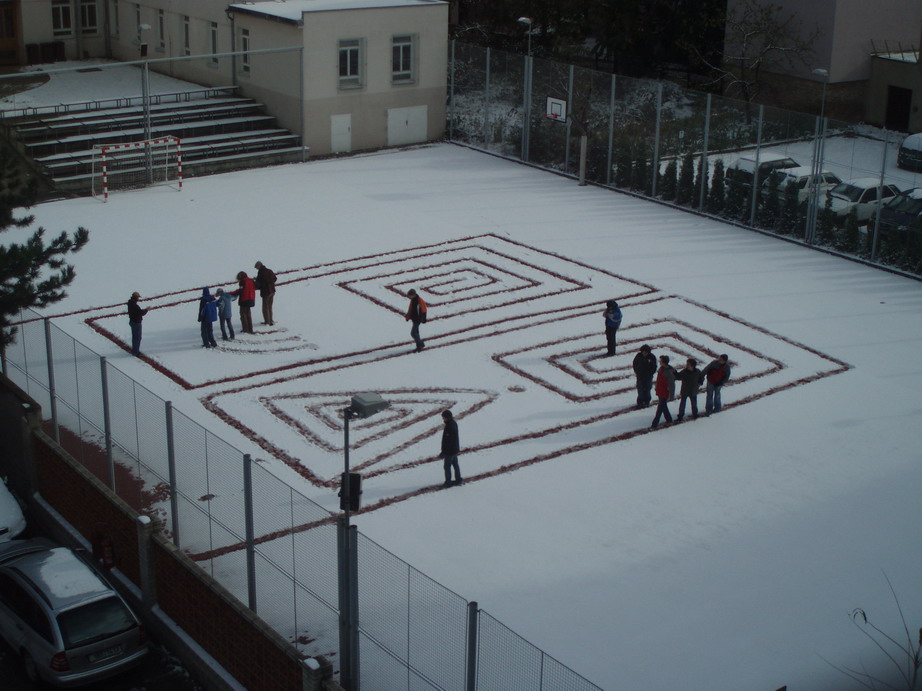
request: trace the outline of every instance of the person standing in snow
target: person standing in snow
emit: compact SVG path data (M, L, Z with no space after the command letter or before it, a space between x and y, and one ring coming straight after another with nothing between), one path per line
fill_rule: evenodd
M611 357L615 355L617 333L622 321L622 312L615 300L608 300L606 309L603 313L605 324L605 331L607 343L607 350L606 357Z
M651 428L656 428L662 415L667 423L672 422L672 417L668 408L668 402L674 399L675 393L675 371L669 364L669 356L663 355L659 357L660 366L658 370L655 385L656 394L658 399L658 404L654 420L651 425Z
M463 481L461 477L458 460L458 455L460 450L458 426L450 410L446 410L441 414L444 424L440 456L443 460L444 474L445 479L443 487L449 487L453 485L461 485ZM452 468L454 473L454 483L451 479Z
M255 285L253 280L249 278L245 271L239 271L236 277L238 282L239 288L231 294L238 297L238 301L241 324L241 330L243 333L254 334L251 312L251 308L255 305Z
M202 288L202 295L200 299L198 314L198 321L200 322L202 342L204 348L217 347L213 332L213 327L214 323L217 319L217 307L215 299L211 294L208 287Z
M653 384L653 380L657 370L657 362L656 358L653 354L650 346L645 344L640 349L633 361L633 368L636 379L637 395L636 408L639 409L649 406L651 402L651 392Z
M405 316L405 321L411 321L413 325L410 333L416 345L415 352L419 352L424 349L425 344L420 335L419 327L421 323L425 323L427 319L427 307L425 303L413 288L407 292L407 296L410 300L408 310Z
M222 340L235 340L235 334L232 322L232 303L235 298L232 294L226 293L222 288L218 288L216 292L218 314L222 336Z
M680 402L678 412L676 419L678 423L683 420L687 401L690 402L691 411L693 419L697 419L698 415L697 396L699 391L702 378L702 374L697 368L697 362L694 358L689 358L686 363L685 367L676 374L676 379L681 380L680 395Z
M718 412L722 409L721 394L722 387L730 377L731 371L728 360L728 354L721 354L718 358L707 365L701 374L706 382L706 415Z
M276 276L274 272L263 264L260 260L254 264L257 271L255 279L255 287L259 292L261 299L263 323L267 325L274 325L273 309L274 295L276 291Z
M139 348L142 338L142 320L149 310L140 308L138 301L141 297L138 292L133 292L127 304L127 310L131 332L131 338L132 342L131 349L132 355L137 356L141 355Z

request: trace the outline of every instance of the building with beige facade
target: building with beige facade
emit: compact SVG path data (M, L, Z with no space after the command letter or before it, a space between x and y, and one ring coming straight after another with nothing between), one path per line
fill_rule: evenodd
M12 65L101 57L125 61L147 60L150 69L206 86L234 86L240 94L263 102L282 125L301 135L314 155L415 143L440 138L444 132L448 49L448 3L441 0L253 0L233 3L217 0L0 0L0 61Z

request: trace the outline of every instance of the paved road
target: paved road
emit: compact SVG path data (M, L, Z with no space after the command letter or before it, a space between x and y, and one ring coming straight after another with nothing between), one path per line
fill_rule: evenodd
M197 684L189 675L178 660L165 649L153 642L147 661L137 668L117 677L81 688L97 691L202 691L202 687ZM0 687L5 691L34 691L50 689L47 685L32 684L27 680L18 656L0 638Z

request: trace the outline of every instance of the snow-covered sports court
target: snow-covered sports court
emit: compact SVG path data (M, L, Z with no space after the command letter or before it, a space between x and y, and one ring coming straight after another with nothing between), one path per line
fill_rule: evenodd
M182 192L160 188L40 205L33 212L50 233L86 225L92 241L74 260L78 275L67 300L48 311L66 331L330 510L338 506L335 483L342 468L342 434L337 412L352 393L375 390L393 403L390 411L353 425L352 464L366 476L359 530L450 589L474 601L546 652L605 689L823 689L855 687L832 664L888 675L885 658L851 623L849 613L860 606L877 625L899 638L903 627L886 578L897 591L910 631L922 624L918 585L922 541L919 415L922 411L922 287L918 282L779 240L447 144L187 180ZM635 411L630 359L643 342L679 363L727 352L735 369L720 415L649 431L654 409ZM275 327L257 326L257 334L202 350L195 315L202 286L234 288L234 275L259 260L279 274ZM461 429L463 486L441 492L440 412L451 406ZM121 348L130 339L122 305L136 289L151 310L144 322L143 359L133 359ZM431 305L424 353L412 354L404 292L413 286ZM602 309L614 297L624 309L618 357L605 360Z

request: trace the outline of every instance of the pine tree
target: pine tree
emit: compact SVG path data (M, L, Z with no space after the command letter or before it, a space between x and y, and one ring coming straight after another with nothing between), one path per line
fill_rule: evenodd
M763 227L773 229L777 229L781 221L781 205L779 185L779 175L775 174L771 174L768 179L767 188L762 196L761 203L759 209L759 224ZM790 187L793 185L788 185L785 187Z
M722 159L717 159L714 165L714 169L711 178L711 185L707 200L707 209L710 213L719 215L723 213L725 206L725 186L724 163Z
M678 181L676 193L676 203L687 206L692 205L692 201L695 196L694 176L695 170L695 164L693 155L689 152L683 156Z
M635 172L633 183L633 189L646 195L650 195L652 191L652 178L650 175L648 162L642 149L636 153Z
M88 241L88 231L81 227L70 236L65 231L46 244L44 228L40 227L24 242L0 246L0 349L12 344L16 331L13 325L21 309L46 306L65 298L64 288L73 281L75 274L73 266L66 264L63 258L69 253L79 251ZM16 153L10 150L8 144L0 142L0 233L13 228L29 228L34 220L34 216L16 216L16 208L27 208L35 202L36 188L33 178L29 176Z
M833 246L835 243L835 216L832 211L832 198L826 194L824 208L819 211L816 226L816 238L818 244L826 246Z
M780 221L778 225L778 232L784 234L792 235L796 234L798 227L798 223L801 221L803 214L799 197L799 191L796 185L788 185L784 187L782 196L780 214Z
M615 186L622 189L632 189L634 174L633 148L628 140L622 140L618 146L615 164L616 168L615 173Z
M696 180L691 203L692 206L702 211L707 210L707 185L709 169L707 158L704 156L698 157ZM702 183L705 185L703 199L700 193Z
M676 198L677 174L677 160L674 158L668 162L662 175L658 187L658 193L661 198L667 201L674 201Z
M861 238L857 216L856 208L852 208L846 217L844 228L844 245L842 249L849 253L857 255L861 253Z

